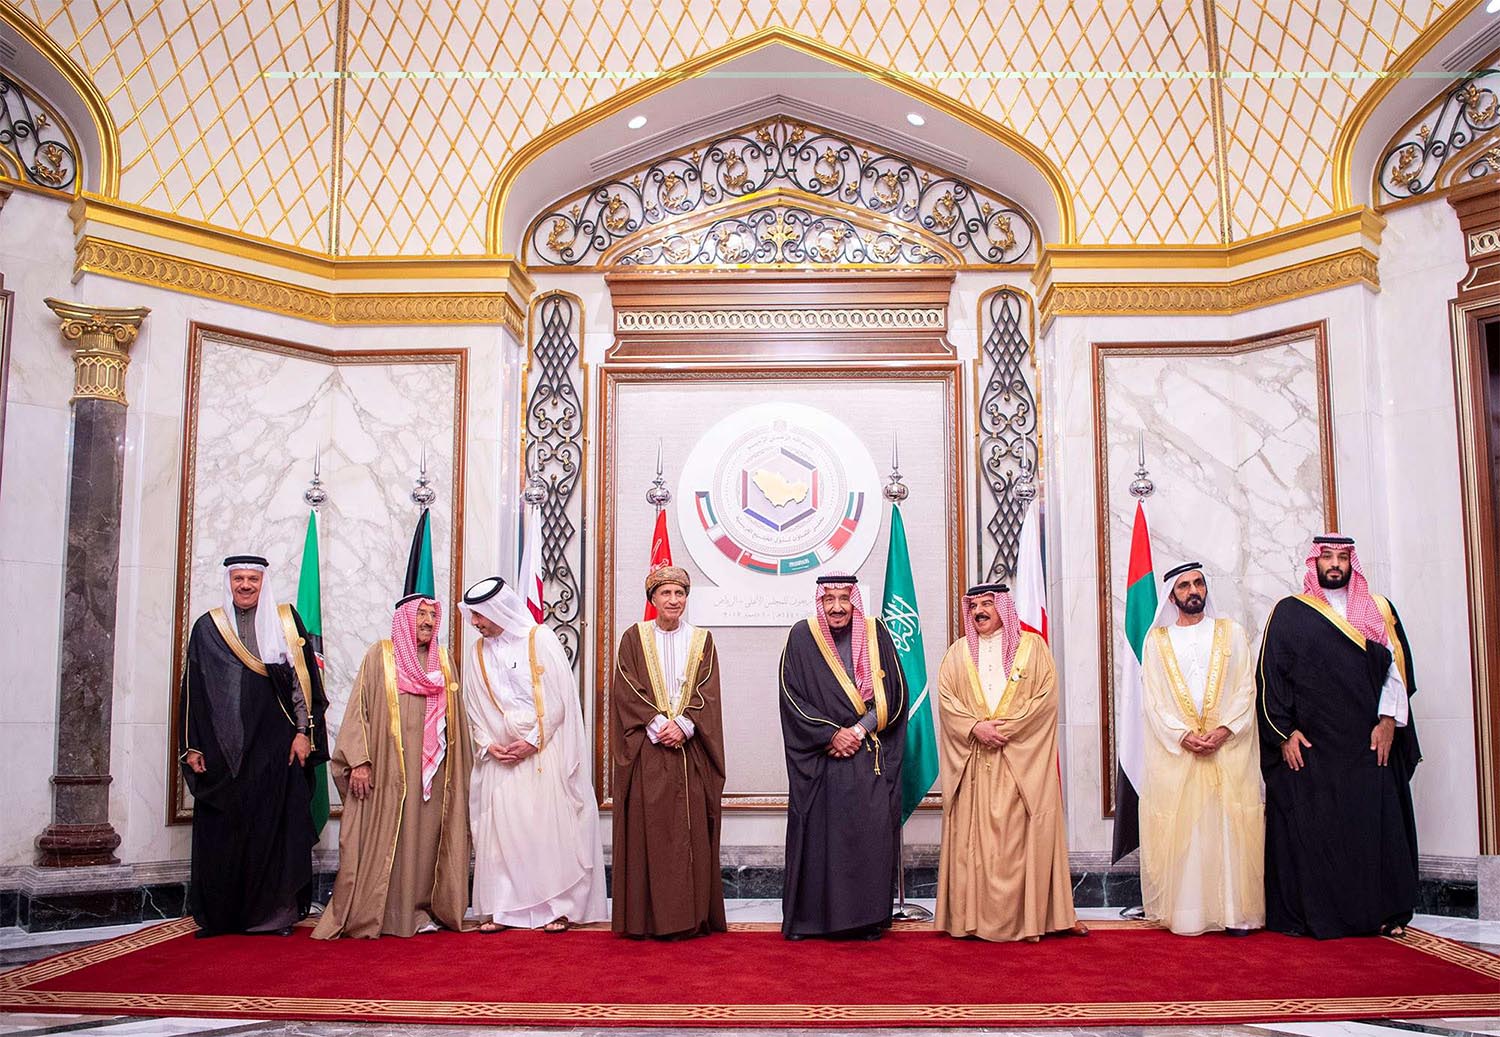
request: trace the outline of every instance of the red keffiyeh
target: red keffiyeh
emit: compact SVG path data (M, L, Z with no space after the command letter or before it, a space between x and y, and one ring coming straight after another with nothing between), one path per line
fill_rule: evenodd
M438 660L438 633L441 621L441 612L434 598L411 598L398 607L393 618L392 637L396 666L397 689L400 693L423 696L427 699L423 726L422 767L423 800L430 800L433 779L446 756L445 701L446 684ZM435 668L429 672L419 663L417 633L417 611L424 604L432 605L435 613L432 641L428 649L428 663Z
M850 588L851 614L851 653L854 666L853 681L864 702L873 700L874 694L866 618L857 582L845 584L825 580L816 586L816 617L821 633L827 644L834 645L833 637L824 608L823 593L826 588L845 586Z
M1001 624L1000 632L1003 662L1006 674L1010 674L1022 634L1022 630L1014 598L1008 591L984 590L978 593L968 593L961 599L965 633L971 659L978 670L980 635L973 617L974 602L980 597L993 596Z
M1320 543L1316 538L1311 544L1305 560L1304 593L1328 603L1326 591L1320 584L1316 562L1325 548L1348 546L1350 550L1350 575L1347 584L1346 620L1367 639L1388 646L1388 636L1384 619L1370 592L1354 543ZM1327 537L1337 536L1330 533Z

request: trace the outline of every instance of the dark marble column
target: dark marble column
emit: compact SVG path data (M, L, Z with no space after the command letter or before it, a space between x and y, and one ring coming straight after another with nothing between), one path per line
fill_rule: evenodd
M148 310L87 307L47 298L46 303L61 319L61 333L74 350L75 374L59 674L59 705L51 823L36 840L41 866L76 866L118 863L113 853L121 841L109 821L110 748L126 409L124 385L129 349Z

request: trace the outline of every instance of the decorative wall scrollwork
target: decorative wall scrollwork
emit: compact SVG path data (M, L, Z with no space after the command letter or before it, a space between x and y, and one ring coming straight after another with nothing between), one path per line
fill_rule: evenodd
M1500 81L1500 69L1486 68L1473 72L1457 82L1444 94L1430 103L1388 144L1376 174L1376 202L1386 204L1446 190L1456 185L1500 172L1500 97L1495 90Z
M39 97L8 76L0 72L0 169L12 164L30 182L52 189L69 190L74 187L77 176L77 148L73 136L56 112Z
M823 214L816 224L799 227L790 213L740 215L737 220L759 232L789 220L797 237L769 244L759 233L745 240L734 239L737 228L717 228L704 240L664 245L649 261L680 266L783 262L814 264L936 262L910 259L894 244L904 226L913 242L923 236L953 251L961 263L991 265L1019 263L1032 255L1036 223L1014 202L962 178L833 132L780 116L764 122L725 133L596 184L561 200L533 222L525 238L526 262L534 266L604 266L612 246L644 229L768 190L794 190L882 220L890 229L890 240L871 242ZM618 261L639 264L649 260L619 255Z
M980 300L980 355L978 359L978 505L982 534L978 547L978 575L980 582L1007 581L1014 576L1018 541L1028 504L1015 490L1029 476L1039 480L1039 424L1031 340L1032 312L1030 299L1012 288L1002 287L985 294Z
M546 493L541 505L543 602L545 622L554 630L576 669L580 665L583 630L583 545L576 516L580 514L585 418L581 395L582 373L580 364L583 309L575 297L562 293L547 294L533 304L528 382L524 419L526 439L524 464L528 472L540 478Z

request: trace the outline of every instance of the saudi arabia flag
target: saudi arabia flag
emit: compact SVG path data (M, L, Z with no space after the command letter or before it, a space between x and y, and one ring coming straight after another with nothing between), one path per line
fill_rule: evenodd
M933 710L929 696L923 641L904 525L899 505L893 508L881 617L897 649L909 701L902 767L902 820L903 824L932 787L938 775L938 754Z
M319 552L316 512L310 510L298 583L296 608L306 629L320 672L324 665L321 613L321 598ZM314 825L320 836L330 814L327 765L326 761L316 767L313 774L313 794L311 809Z
M1148 528L1143 503L1138 500L1133 526L1127 573L1124 626L1127 641L1133 654L1125 659L1121 684L1117 692L1115 706L1116 751L1118 764L1116 780L1116 802L1112 860L1117 861L1139 846L1138 794L1144 771L1144 716L1141 662L1143 647L1155 616L1158 602Z

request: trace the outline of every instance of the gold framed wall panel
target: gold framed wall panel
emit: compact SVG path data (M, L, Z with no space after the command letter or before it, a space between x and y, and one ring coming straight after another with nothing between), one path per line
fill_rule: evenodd
M1108 433L1110 418L1105 364L1112 359L1153 359L1181 361L1193 358L1234 358L1309 341L1314 385L1318 480L1322 529L1337 529L1338 519L1326 320L1241 339L1213 342L1142 342L1094 343L1092 349L1093 429L1095 444L1095 532L1097 543L1097 607L1100 654L1099 666L1101 785L1101 817L1114 817L1117 763L1114 718L1117 622L1114 607L1114 560L1111 535L1111 489ZM1158 573L1182 560L1157 556L1163 524L1159 517L1169 505L1148 503L1148 524L1152 530L1154 563ZM1152 439L1161 429L1147 428L1147 467L1159 481L1167 469L1160 449L1153 450ZM1210 584L1230 591L1229 581L1244 582L1244 573L1209 571ZM1244 624L1253 641L1264 620L1263 614ZM1113 483L1115 497L1125 497L1126 472ZM1200 529L1195 531L1199 544L1211 538ZM1291 593L1297 589L1288 583L1282 593Z
M602 809L612 809L612 771L608 733L610 671L618 636L635 617L616 616L615 602L621 570L616 548L618 521L616 501L620 493L634 490L619 486L614 460L619 446L620 387L645 385L782 385L830 381L850 390L861 381L877 384L933 384L941 390L944 410L939 420L946 440L943 512L950 533L945 574L949 600L942 602L948 643L961 634L961 619L954 605L962 588L968 550L965 496L966 472L963 430L966 422L962 367L957 363L925 363L894 367L867 361L817 365L801 364L604 365L600 370L599 417L599 475L595 485L594 513L599 517L595 538L599 593L598 626L593 642L595 789ZM784 810L785 795L725 793L724 808L730 810ZM879 607L873 593L866 597L866 607L873 611ZM937 609L938 602L925 602L924 612ZM684 552L684 544L674 541L674 552ZM733 666L732 658L721 658L722 666ZM936 680L936 669L930 669L929 680ZM765 722L780 724L774 715ZM888 524L882 511L882 528Z
M180 468L171 649L169 678L171 710L166 763L169 775L166 814L167 825L187 824L192 817L178 765L176 748L180 743L180 684L192 622L197 618L189 613L194 559L196 487L204 347L209 340L262 354L298 359L333 367L400 365L450 365L453 369L452 481L449 565L450 581L458 590L462 571L464 525L468 354L466 349L392 349L340 351L287 341L193 321L189 323ZM460 662L461 620L455 594L447 615L447 642L456 664ZM278 591L283 603L295 603L295 582L288 583L278 571ZM403 571L389 573L390 586L398 591ZM399 534L402 545L409 542L410 530L403 527ZM326 538L325 521L320 521L320 538ZM417 518L414 510L409 519L413 527Z

